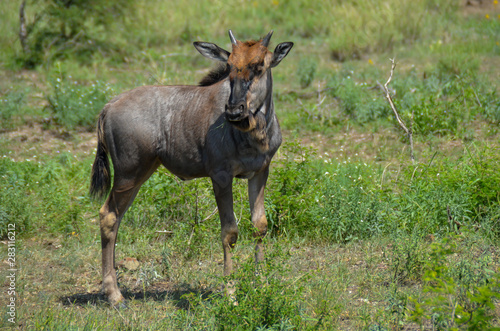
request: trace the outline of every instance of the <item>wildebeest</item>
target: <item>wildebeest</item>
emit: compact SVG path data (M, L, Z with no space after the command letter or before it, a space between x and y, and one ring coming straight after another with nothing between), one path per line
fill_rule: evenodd
M90 192L92 196L104 198L111 191L100 211L100 226L101 234L103 290L112 305L121 304L124 299L118 287L114 265L115 245L120 221L133 201L141 186L162 163L174 175L184 180L200 177L211 177L221 224L221 237L224 254L224 276L232 272L231 250L237 241L238 230L233 211L232 181L234 177L248 179L248 190L252 222L255 228L256 246L255 251L256 261L263 261L262 237L268 232L264 206L264 192L271 160L281 143L282 138L272 99L272 76L271 69L279 64L293 46L292 42L279 43L273 52L267 50L273 31L258 41L239 42L229 30L232 47L231 53L212 43L195 42L194 46L205 57L222 62L219 68L211 72L196 86L142 86L120 94L105 105L98 119L97 128L98 145L92 170ZM114 176L112 186L108 154L113 164Z

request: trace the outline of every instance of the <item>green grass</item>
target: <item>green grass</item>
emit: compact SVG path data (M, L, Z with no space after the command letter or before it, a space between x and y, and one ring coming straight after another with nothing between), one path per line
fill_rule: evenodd
M238 3L142 0L130 3L129 14L106 25L89 16L76 17L72 11L45 16L73 20L85 29L82 39L51 44L49 37L59 29L55 21L43 21L30 41L42 46L31 60L23 53L18 38L18 3L1 2L0 78L0 238L8 240L8 224L16 224L16 328L21 329L63 330L72 329L104 330L169 329L313 330L486 329L500 326L500 306L498 293L500 221L499 90L500 59L498 5L489 0L477 8L450 1L315 1L250 1ZM245 180L234 180L235 211L241 233L234 252L235 276L223 278L219 220L209 179L181 182L162 168L145 183L121 224L115 259L136 258L140 264L136 271L120 267L118 279L131 308L122 312L110 308L100 291L100 267L99 203L90 200L87 192L95 145L94 122L104 103L120 92L145 84L195 84L213 64L196 53L191 41L205 40L229 49L228 28L240 39L257 38L275 30L271 47L284 40L296 43L288 58L273 71L276 108L284 134L284 143L273 161L265 201L270 234L266 237L266 262L255 272L249 208ZM391 57L398 62L390 88L402 117L414 130L416 164L410 161L407 141L378 87L388 79ZM222 295L222 284L234 280L238 305ZM29 23L47 2L27 2L26 14ZM0 326L11 326L3 312Z

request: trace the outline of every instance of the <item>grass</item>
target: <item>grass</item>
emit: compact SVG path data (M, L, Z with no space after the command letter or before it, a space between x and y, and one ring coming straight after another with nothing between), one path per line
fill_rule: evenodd
M132 3L130 15L105 27L82 19L87 44L54 49L45 44L29 69L18 39L17 3L8 1L0 5L2 33L0 63L0 237L8 240L8 224L16 225L16 328L64 330L151 329L331 330L488 329L500 326L499 284L500 190L498 67L500 63L498 4L488 0L480 6L459 5L454 1L379 1L355 2L255 1L229 5L222 2L144 1ZM219 223L209 179L180 182L162 168L145 183L121 225L116 259L137 258L139 268L120 267L118 277L130 309L121 312L110 308L100 291L100 242L98 222L98 203L88 199L88 182L96 141L92 125L103 104L117 93L144 84L195 84L213 65L194 51L190 42L203 39L229 48L228 27L241 39L256 38L274 29L273 45L280 41L293 41L296 45L285 61L273 71L276 107L285 139L273 162L265 200L270 234L266 237L267 259L257 274L254 269L252 234L245 181L235 180L235 210L241 233L234 255L235 275L230 279L222 277ZM406 140L377 85L388 78L391 56L399 63L390 87L403 118L413 126L417 164L411 164ZM221 286L234 279L238 306L222 295ZM34 7L28 1L27 20L34 19ZM0 326L11 326L5 309Z

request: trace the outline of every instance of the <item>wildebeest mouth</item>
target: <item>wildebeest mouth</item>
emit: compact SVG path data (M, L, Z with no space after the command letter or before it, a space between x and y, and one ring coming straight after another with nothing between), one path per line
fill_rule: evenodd
M239 114L236 116L231 116L230 114L226 114L226 117L229 123L231 123L233 126L241 131L245 132L253 129L255 126L256 121L251 113L246 113L248 114Z
M249 114L234 114L226 113L226 119L231 122L241 122L245 120L248 120Z

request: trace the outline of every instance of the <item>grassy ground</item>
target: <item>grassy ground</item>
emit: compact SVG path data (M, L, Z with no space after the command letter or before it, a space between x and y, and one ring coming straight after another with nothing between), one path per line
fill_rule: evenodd
M18 2L1 3L0 72L0 213L2 260L8 268L11 223L15 225L15 296L10 293L11 279L2 282L2 326L23 329L120 329L197 329L442 330L455 329L487 330L500 327L500 201L499 104L500 46L500 6L497 1L468 2L446 1L368 1L364 2L320 1L256 1L233 4L204 1L140 1L130 4L126 15L103 21L72 17L72 11L47 12L43 2L26 4L27 23L34 21L37 11L52 19L35 24L28 40L32 53L24 54L18 36ZM222 295L222 258L218 219L210 183L206 178L182 183L162 168L145 184L122 222L117 248L119 283L129 303L129 310L112 310L100 292L100 243L97 204L86 195L96 142L94 120L105 102L122 91L144 84L195 84L212 66L192 48L192 41L205 39L229 49L228 27L241 39L257 38L274 29L272 47L283 40L296 43L288 58L273 71L276 107L285 138L273 163L266 196L267 215L270 225L265 264L255 273L245 180L235 180L235 210L242 233L234 253L237 306ZM390 88L402 117L414 130L416 163L410 161L408 143L378 85L389 77L391 57L398 62ZM60 17L75 21L76 34L55 24ZM15 297L15 323L11 323L7 304Z

